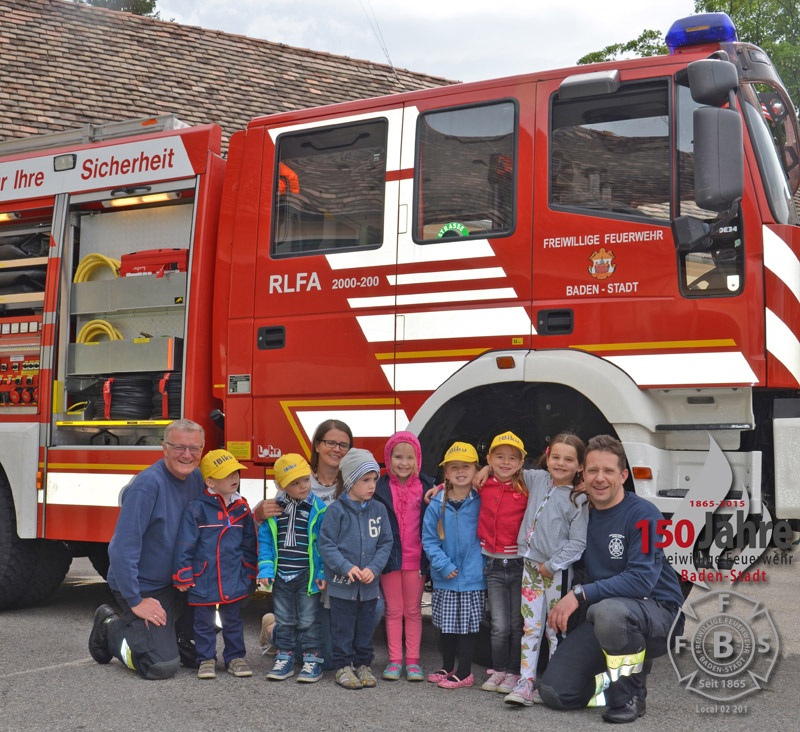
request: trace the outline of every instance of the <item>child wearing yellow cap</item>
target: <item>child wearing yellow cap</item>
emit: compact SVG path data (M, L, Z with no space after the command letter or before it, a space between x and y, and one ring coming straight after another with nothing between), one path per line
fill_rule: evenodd
M481 501L472 484L478 469L478 455L473 445L457 441L447 451L441 464L444 468L444 489L432 498L423 518L422 544L430 562L433 585L432 608L433 623L441 632L442 669L428 675L427 679L441 688L450 689L469 687L475 683L471 668L477 642L480 623L484 613L486 583L483 572L483 558L477 536L477 527Z
M288 453L277 459L274 466L275 478L280 490L276 500L282 511L279 516L266 519L261 525L258 532L259 544L258 579L262 586L272 591L275 621L272 643L278 651L268 678L277 682L295 675L295 649L298 645L302 654L302 668L297 678L298 682L312 683L321 680L323 666L319 592L325 588L324 571L316 540L327 507L312 491L310 465L300 454Z
M218 605L224 643L223 659L228 672L237 677L250 677L252 673L245 660L245 648L241 606L252 590L256 572L256 540L254 524L248 503L239 493L240 471L245 469L229 451L213 449L202 459L200 468L205 484L204 494L189 503L183 516L175 548L173 582L178 591L187 592L188 604L194 606L194 633L198 663L198 679L213 679L216 675L216 629L215 616Z
M478 535L485 560L485 572L487 584L487 598L491 620L491 636L492 670L487 680L482 684L482 690L507 694L515 688L519 678L523 624L521 609L523 559L518 550L518 534L527 507L528 491L522 473L526 452L522 440L511 431L496 435L491 444L486 459L492 474L480 489L481 501Z

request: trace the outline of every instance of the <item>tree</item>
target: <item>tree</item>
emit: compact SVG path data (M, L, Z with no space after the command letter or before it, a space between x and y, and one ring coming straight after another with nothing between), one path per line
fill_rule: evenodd
M737 30L739 40L755 44L767 52L786 86L791 98L797 103L800 99L800 0L695 0L696 13L725 12L730 16ZM577 63L582 64L616 60L633 56L643 57L666 53L666 46L661 31L645 30L638 38L624 43L616 43L582 57Z
M85 4L94 7L100 7L118 11L122 11L151 18L160 19L160 13L155 9L157 0L74 0L80 4Z
M800 0L707 0L703 2L696 0L695 5L696 12L725 12L731 17L737 30L739 40L755 44L767 52L787 88L790 96L796 105L800 100Z
M653 30L644 30L639 37L626 43L618 43L607 46L601 50L590 53L580 58L577 64L586 64L619 59L629 57L643 57L663 54L668 52L661 32Z

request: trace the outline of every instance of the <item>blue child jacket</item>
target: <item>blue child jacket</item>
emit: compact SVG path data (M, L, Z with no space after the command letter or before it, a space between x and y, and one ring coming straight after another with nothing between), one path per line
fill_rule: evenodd
M188 505L184 513L175 547L173 584L177 587L189 587L187 597L189 604L195 605L224 604L243 599L251 593L256 575L256 538L253 518L246 499L239 497L226 507L222 497L207 490Z

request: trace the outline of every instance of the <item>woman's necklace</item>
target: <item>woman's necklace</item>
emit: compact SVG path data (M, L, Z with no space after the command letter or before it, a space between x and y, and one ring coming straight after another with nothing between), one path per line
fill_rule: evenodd
M318 473L314 473L314 476L318 484L322 487L328 488L333 487L338 483L335 477L333 482L329 483L323 482L320 477Z

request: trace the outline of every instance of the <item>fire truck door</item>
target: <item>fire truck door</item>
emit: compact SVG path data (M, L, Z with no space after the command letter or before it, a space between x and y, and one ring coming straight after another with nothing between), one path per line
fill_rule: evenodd
M255 325L258 341L253 353L252 384L255 451L266 460L278 453L307 446L316 425L330 416L345 420L358 436L384 439L394 431L396 423L392 378L383 367L385 351L393 356L394 324L402 120L402 109L378 109L367 114L298 124L282 130L272 130L278 174L269 237L260 236L255 304Z
M414 412L427 396L463 366L486 350L529 346L531 333L530 306L530 218L519 209L528 209L532 195L530 182L521 171L531 170L531 135L519 135L520 125L531 124L532 107L526 87L511 87L468 93L452 90L405 110L402 169L410 169L414 177L401 180L400 193L401 229L398 240L396 349L393 362L384 361L384 369L391 371L398 398Z

